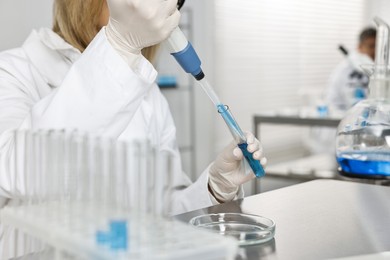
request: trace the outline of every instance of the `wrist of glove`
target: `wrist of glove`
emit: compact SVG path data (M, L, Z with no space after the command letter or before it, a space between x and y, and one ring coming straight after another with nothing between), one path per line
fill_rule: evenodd
M111 45L126 62L130 67L131 68L135 70L137 67L141 58L141 49L134 47L133 47L126 42L121 35L121 33L117 30L118 24L117 25L118 22L110 18L105 30L107 39Z
M233 141L220 153L209 169L209 188L213 196L220 202L230 201L234 199L240 186L256 177L247 163L243 159L243 153ZM259 141L250 133L246 133L246 136L248 145L247 150L252 153L255 160L259 160L262 166L265 167L267 161L263 154L262 147Z

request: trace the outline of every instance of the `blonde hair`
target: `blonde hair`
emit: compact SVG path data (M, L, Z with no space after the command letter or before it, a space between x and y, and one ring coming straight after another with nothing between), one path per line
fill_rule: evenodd
M105 0L55 0L54 5L54 12L53 31L63 38L68 43L82 52L86 49L89 44L100 30L101 28L99 24L100 18L105 4ZM158 45L149 47L142 50L143 55L152 63L158 51Z

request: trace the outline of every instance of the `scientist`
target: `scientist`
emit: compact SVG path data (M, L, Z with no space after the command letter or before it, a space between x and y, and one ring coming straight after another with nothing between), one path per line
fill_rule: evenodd
M173 214L197 209L232 200L243 196L241 185L255 177L253 173L247 174L241 164L243 156L241 151L233 142L224 149L203 173L195 183L191 183L188 177L183 173L175 134L176 130L167 102L160 92L155 82L157 73L150 61L153 57L157 45L168 37L174 28L178 26L180 14L176 6L178 0L56 0L54 4L54 22L53 29L42 29L32 32L21 48L6 51L0 54L0 207L13 203L14 193L24 191L12 181L16 177L23 182L22 176L12 176L11 169L16 160L12 157L14 145L11 133L16 129L74 129L122 140L147 138L161 150L170 151L174 158L174 177L175 189L172 193ZM24 249L17 240L21 237L0 225L0 258L5 259L25 254ZM248 133L248 151L254 152L253 157L265 165L267 159L263 158L261 144L252 134Z
M331 107L343 111L347 110L357 102L365 98L367 94L367 89L369 81L368 77L362 72L361 65L373 64L375 58L376 28L366 28L361 33L359 37L359 42L357 50L347 55L346 59L341 62L335 69L331 75L325 97L325 102Z

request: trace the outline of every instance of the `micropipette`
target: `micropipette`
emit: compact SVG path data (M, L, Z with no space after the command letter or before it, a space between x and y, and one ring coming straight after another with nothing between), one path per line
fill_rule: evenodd
M246 137L231 113L228 106L224 105L219 99L205 77L205 75L201 68L201 62L196 52L179 27L177 27L166 41L171 54L177 61L184 70L186 72L191 74L195 78L212 101L221 115L242 152L257 178L263 177L265 174L264 170L259 161L254 159L252 153L247 150L247 142Z

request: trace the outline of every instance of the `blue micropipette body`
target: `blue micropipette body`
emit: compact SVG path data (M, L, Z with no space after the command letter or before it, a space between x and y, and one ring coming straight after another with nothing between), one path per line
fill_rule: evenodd
M238 145L238 146L242 151L245 158L248 162L255 175L259 178L264 176L265 172L259 161L254 159L252 154L247 149L248 144L245 136L241 129L229 110L227 106L222 103L206 79L201 67L201 62L196 52L189 41L186 38L179 28L176 28L168 39L167 43L171 53L183 69L188 73L192 74L212 101L221 115Z

